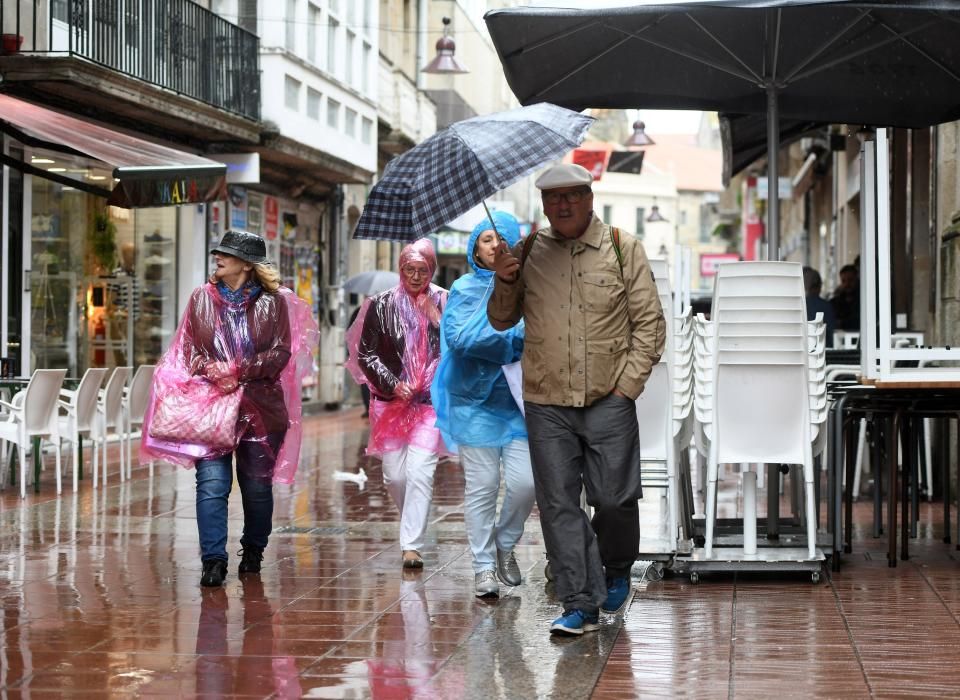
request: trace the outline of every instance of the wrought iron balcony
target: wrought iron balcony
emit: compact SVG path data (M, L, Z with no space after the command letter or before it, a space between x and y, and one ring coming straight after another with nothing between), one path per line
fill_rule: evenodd
M0 53L79 57L124 74L173 91L235 114L259 121L260 113L259 38L190 0L24 0L12 2L0 0Z

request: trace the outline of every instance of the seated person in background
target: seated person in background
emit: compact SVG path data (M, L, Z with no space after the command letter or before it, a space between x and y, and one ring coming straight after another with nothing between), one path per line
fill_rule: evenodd
M833 347L833 334L836 328L835 315L831 303L820 297L822 286L822 278L816 270L807 266L803 266L803 278L805 290L807 321L813 321L818 313L823 313L823 320L826 325L826 347Z
M860 331L859 273L855 265L846 265L839 271L840 283L830 300L835 316L837 329L843 330Z

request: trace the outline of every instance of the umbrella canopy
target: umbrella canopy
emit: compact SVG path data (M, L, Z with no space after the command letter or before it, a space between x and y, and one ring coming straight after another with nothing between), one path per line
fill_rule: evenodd
M385 270L371 270L359 273L346 280L343 285L343 290L347 293L371 296L396 286L400 283L399 274L393 271Z
M731 178L767 153L767 123L765 115L720 113L719 118L723 157L723 170L722 177L724 186L728 185ZM784 146L812 133L824 131L828 124L794 119L781 119L779 125L779 145Z
M766 115L770 191L774 193L781 117L796 122L846 123L919 128L960 118L960 58L956 38L960 25L960 1L849 2L834 0L717 0L609 9L580 10L516 8L488 12L485 18L511 88L524 105L545 100L577 110L586 107L688 109ZM778 201L770 198L769 245L776 258L778 238Z
M535 104L528 107L469 119L453 124L390 162L383 176L371 190L353 236L357 239L375 239L397 241L411 241L431 233L488 197L548 162L561 157L581 143L593 118L550 104Z

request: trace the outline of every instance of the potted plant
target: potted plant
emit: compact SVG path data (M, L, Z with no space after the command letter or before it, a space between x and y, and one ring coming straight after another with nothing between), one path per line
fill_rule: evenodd
M99 213L94 216L93 228L90 238L91 253L98 269L98 274L105 275L111 274L117 265L116 232L116 226L105 213Z
M12 55L18 53L23 42L24 36L11 33L3 33L0 37L0 54L5 55Z

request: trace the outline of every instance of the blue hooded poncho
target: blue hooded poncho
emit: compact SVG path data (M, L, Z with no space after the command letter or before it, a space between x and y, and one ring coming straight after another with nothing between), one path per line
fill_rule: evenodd
M441 359L431 387L431 395L437 418L436 424L448 449L454 453L459 445L486 447L501 447L516 439L527 439L524 418L511 393L500 366L519 360L523 349L524 326L522 321L508 331L498 332L490 324L487 317L487 303L493 291L493 271L478 266L473 255L480 233L493 228L486 217L471 233L467 246L467 259L475 272L464 275L453 284L441 321ZM500 236L512 247L520 240L519 224L512 215L494 211L491 215Z

